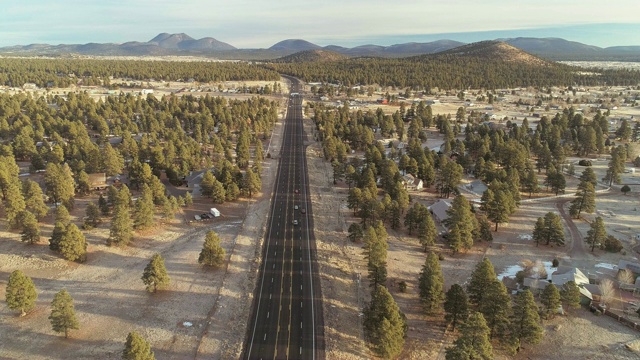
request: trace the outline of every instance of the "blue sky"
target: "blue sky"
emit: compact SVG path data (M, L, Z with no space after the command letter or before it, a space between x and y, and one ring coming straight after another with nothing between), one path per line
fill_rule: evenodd
M618 0L607 2L599 0L429 0L358 0L309 2L300 0L171 0L100 0L30 0L26 1L6 1L0 14L0 46L23 45L35 43L61 44L66 43L148 41L160 32L177 33L183 32L195 38L212 37L240 48L266 48L283 39L301 38L323 46L331 44L345 46L368 44L388 45L410 41L425 42L440 39L449 39L467 42L508 37L558 37L598 46L640 45L640 6L637 0Z

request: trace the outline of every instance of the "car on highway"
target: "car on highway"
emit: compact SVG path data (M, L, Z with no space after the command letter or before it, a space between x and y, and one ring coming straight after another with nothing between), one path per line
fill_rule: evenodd
M295 194L299 194L299 190L297 189L295 189L294 192Z
M296 219L293 220L293 225L297 226L298 224L298 220Z
M298 210L299 208L299 206L298 205L294 205L294 210Z
M303 208L299 211L303 214L306 214L306 209Z

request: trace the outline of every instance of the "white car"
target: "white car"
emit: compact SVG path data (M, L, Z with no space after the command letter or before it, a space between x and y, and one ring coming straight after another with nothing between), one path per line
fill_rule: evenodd
M294 205L294 210L298 210L299 208L299 206L298 205Z
M293 225L297 226L298 224L298 220L293 220Z

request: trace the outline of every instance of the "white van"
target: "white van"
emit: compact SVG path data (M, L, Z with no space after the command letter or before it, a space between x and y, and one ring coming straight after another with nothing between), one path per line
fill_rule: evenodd
M220 211L216 208L212 208L211 207L210 212L213 216L213 217L217 217L221 216L221 215Z

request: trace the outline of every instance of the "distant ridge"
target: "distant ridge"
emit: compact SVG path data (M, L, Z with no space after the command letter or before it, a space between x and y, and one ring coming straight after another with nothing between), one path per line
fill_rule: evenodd
M274 60L274 62L292 63L309 62L320 62L337 61L347 59L348 57L333 51L317 49L312 50L307 50L299 52Z
M464 43L445 39L425 43L413 42L403 43L386 46L371 44L356 46L351 48L333 45L323 47L302 39L289 39L281 41L265 49L240 49L211 37L195 39L184 33L161 33L147 42L131 41L120 44L112 43L64 44L55 45L41 44L19 45L0 48L0 53L25 56L49 55L54 56L67 55L146 56L183 55L212 56L223 59L235 59L264 60L275 59L307 50L327 50L351 57L378 57L395 58L438 53L464 45ZM604 48L558 38L542 38L518 37L512 38L496 39L531 54L553 60L605 60L640 61L640 46L619 46Z
M501 41L489 40L460 46L449 50L438 53L434 56L454 55L457 56L466 57L470 56L508 62L525 63L531 65L545 66L550 64L549 62L536 56L530 54L522 50Z

